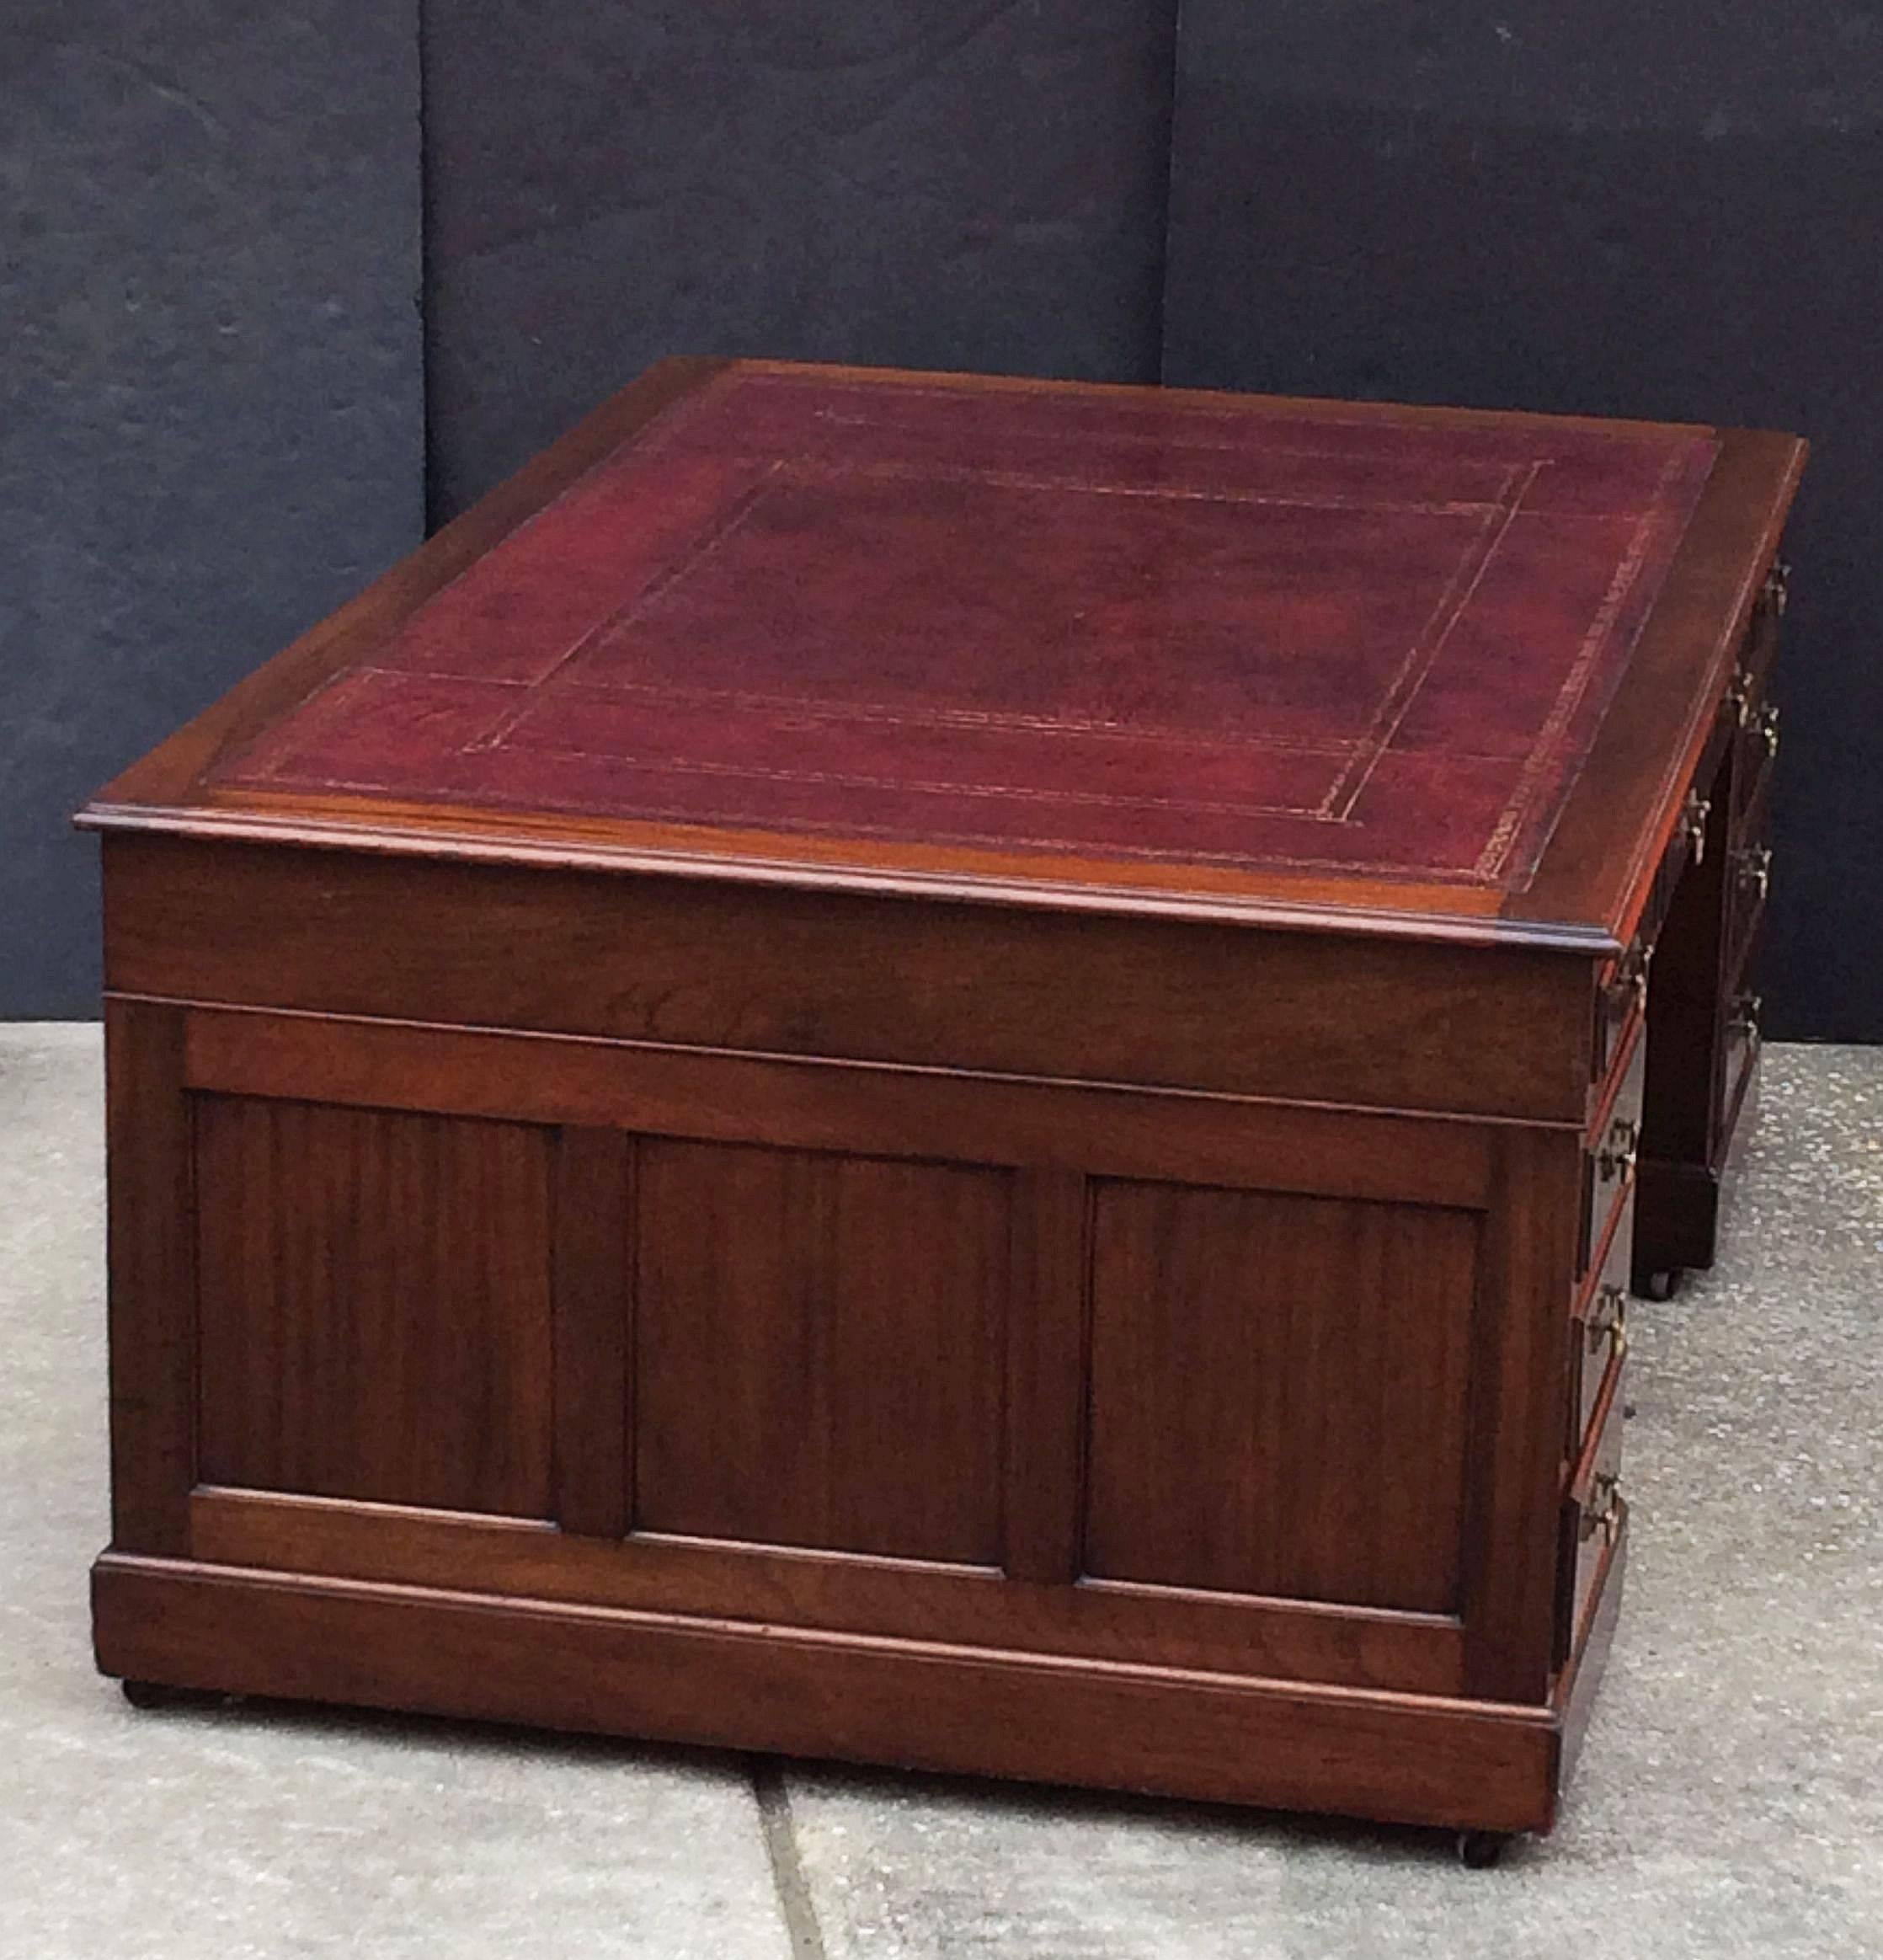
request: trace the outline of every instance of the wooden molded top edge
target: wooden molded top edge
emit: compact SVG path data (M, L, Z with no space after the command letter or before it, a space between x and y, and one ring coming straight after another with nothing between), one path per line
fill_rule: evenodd
M664 412L726 374L827 378L882 387L1122 398L1342 424L1386 423L1480 432L1522 428L1672 434L1678 426L1358 403L1313 403L1172 390L752 362L675 359L655 367L409 558L99 793L77 819L82 826L771 884L1454 942L1540 945L1602 959L1615 951L1642 851L1617 860L1631 840L1615 812L1630 811L1638 828L1672 821L1666 786L1678 772L1670 749L1701 729L1723 680L1715 660L1699 690L1692 648L1700 637L1726 660L1795 484L1803 449L1790 438L1727 434L1694 526L1669 571L1670 590L1651 614L1619 697L1649 712L1662 765L1643 788L1644 762L1606 722L1528 885L1514 892L1337 868L1112 859L1102 850L1038 855L1014 850L668 821L590 820L555 810L403 802L384 793L318 793L215 780L219 763L288 713ZM1661 650L1650 686L1631 670Z
M1309 414L1324 421L1424 423L1434 426L1491 430L1521 427L1583 430L1592 433L1651 435L1683 430L1704 435L1718 433L1710 425L1528 410L1402 403L1382 399L1262 394L1192 386L1095 382L950 370L904 369L746 357L727 364L752 373L821 377L890 387L942 386L985 393L1055 393L1125 398L1152 397L1171 403L1271 416Z
M1622 944L1603 931L1576 924L1331 901L1091 882L1043 881L990 873L745 857L558 836L533 841L515 825L503 834L480 838L468 823L432 828L381 820L370 823L203 808L161 812L100 800L88 804L75 820L80 827L105 834L166 835L184 839L231 841L626 875L638 875L1077 913L1093 913L1294 932L1348 932L1420 943L1538 948L1607 960L1621 952Z
M1680 813L1684 790L1706 746L1761 587L1776 555L1809 451L1804 440L1776 431L1720 430L1720 451L1690 528L1529 887L1507 901L1506 917L1528 921L1571 920L1602 930L1619 945L1628 943Z

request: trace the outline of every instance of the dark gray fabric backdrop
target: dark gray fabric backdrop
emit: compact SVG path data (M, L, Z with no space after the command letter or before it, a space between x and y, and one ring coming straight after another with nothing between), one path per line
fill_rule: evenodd
M1763 981L1773 1034L1875 1040L1883 1033L1883 675L1875 624L1883 615L1883 5L1793 8L1730 0L1697 11L1619 0L1440 0L1415 8L1358 0L1184 0L1163 373L1169 382L1753 424L1806 433L1816 446L1792 539L1797 573L1779 695L1785 723L1775 807L1777 858Z
M451 515L657 357L679 350L1155 381L1176 0L750 0L732 6L522 4L518 0L425 0L427 320L435 515Z
M0 1012L18 1017L97 1013L95 844L68 830L68 814L93 788L419 541L422 526L417 58L410 11L380 0L194 0L186 7L106 0L9 0L0 35Z
M1606 0L1390 7L1378 0L1184 0L1180 49L1171 0L763 0L733 9L644 0L312 0L136 10L118 0L16 0L0 70L0 301L9 324L0 436L0 1013L88 1013L95 985L92 849L64 826L83 793L417 540L424 509L449 516L648 361L670 351L738 352L1772 423L1811 435L1819 448L1798 527L1768 1016L1775 1033L1883 1039L1883 772L1872 759L1883 689L1869 639L1883 583L1870 534L1883 470L1883 371L1875 351L1883 263L1883 5L1852 0L1806 13L1730 0L1699 17Z

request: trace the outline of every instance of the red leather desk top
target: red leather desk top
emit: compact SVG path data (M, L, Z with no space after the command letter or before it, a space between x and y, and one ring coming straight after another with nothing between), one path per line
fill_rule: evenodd
M1001 392L947 382L733 366L677 403L217 772L219 782L680 823L1187 863L1336 870L1510 889L1528 874L1668 566L1716 451L1707 430L1527 420L1463 426L1345 409L1094 391Z
M482 504L99 793L79 820L91 827L568 867L1551 946L1603 954L1621 943L1712 723L1803 465L1795 439L1739 430L751 362L674 360L651 371Z

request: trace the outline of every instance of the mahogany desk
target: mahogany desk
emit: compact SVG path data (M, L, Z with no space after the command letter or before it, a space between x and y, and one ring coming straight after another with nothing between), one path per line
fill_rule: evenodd
M1757 1043L1734 997L1759 911L1778 547L1803 447L1779 435L741 363L667 363L103 793L82 819L104 834L114 1540L94 1571L98 1662L132 1683L292 1696L1507 1831L1548 1829L1619 1597L1629 1517L1618 1488L1631 1232L1653 1274L1704 1258L1724 1150Z

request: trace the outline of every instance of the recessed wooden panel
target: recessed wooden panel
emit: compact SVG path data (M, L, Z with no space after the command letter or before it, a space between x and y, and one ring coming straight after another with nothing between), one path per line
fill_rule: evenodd
M200 1279L200 1473L208 1482L528 1517L549 1514L552 1447L549 1132L510 1124L207 1095L197 1099L195 1131Z
M638 1530L993 1565L1000 1560L1001 1365L1009 1263L1010 1178L991 1170L791 1151L646 1140L638 1149L635 1523Z
M1094 1187L1090 1471L1085 1566L1091 1575L1225 1591L1440 1612L1456 1610L1477 1220L1460 1210L1110 1181Z
M553 1212L555 1518L564 1531L617 1539L628 1529L628 1363L632 1304L631 1199L633 1144L627 1134L611 1129L566 1127L557 1132Z

